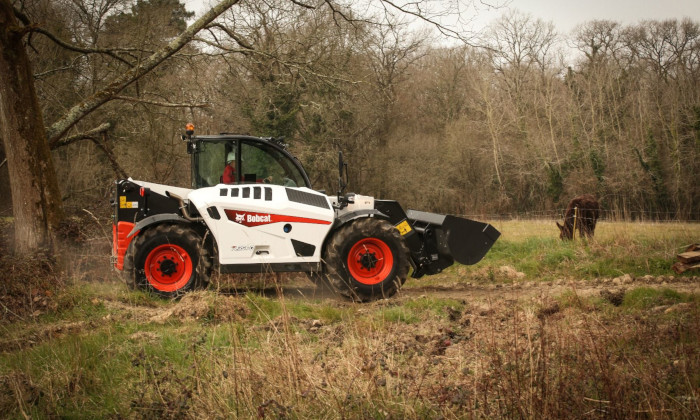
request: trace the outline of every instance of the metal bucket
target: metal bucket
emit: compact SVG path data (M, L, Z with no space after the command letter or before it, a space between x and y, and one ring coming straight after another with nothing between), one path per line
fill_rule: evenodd
M413 226L421 236L427 250L433 254L430 258L436 266L432 267L422 267L426 274L431 274L451 265L453 260L466 265L471 265L480 261L491 248L500 235L499 231L489 224L455 216L432 213L413 210L407 210L407 216ZM434 255L435 251L439 255Z

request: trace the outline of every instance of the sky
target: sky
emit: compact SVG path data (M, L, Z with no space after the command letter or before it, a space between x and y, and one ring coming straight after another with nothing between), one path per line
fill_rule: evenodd
M596 19L603 19L616 21L625 25L634 24L646 19L661 20L672 18L680 19L687 17L700 22L700 0L512 0L508 7L527 13L546 22L552 21L560 33L567 34L579 24ZM491 22L502 14L501 10L490 12L481 12L477 20L478 24Z
M577 25L595 19L603 19L612 20L625 24L634 24L647 19L661 20L671 18L681 19L687 17L700 22L700 0L510 0L508 8L515 9L547 22L552 21L560 33L567 34L573 30ZM485 26L502 15L506 9L502 8L497 10L487 11L484 6L479 6L479 13L473 22L475 26L472 30L478 30ZM184 0L187 7L200 15L206 6L210 4L216 0ZM508 0L473 0L477 4L497 2L503 3Z

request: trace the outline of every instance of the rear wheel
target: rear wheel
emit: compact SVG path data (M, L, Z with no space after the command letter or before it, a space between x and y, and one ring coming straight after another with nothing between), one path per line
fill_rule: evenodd
M200 286L204 286L208 283L211 266L211 259L198 234L190 228L180 225L160 225L141 234L133 242L133 280L136 287L154 292L167 297L174 297Z
M372 218L365 218L353 222L337 231L324 252L325 272L327 281L340 293L355 300L364 301L390 297L396 293L406 280L409 266L408 257L408 250L397 230L388 221Z

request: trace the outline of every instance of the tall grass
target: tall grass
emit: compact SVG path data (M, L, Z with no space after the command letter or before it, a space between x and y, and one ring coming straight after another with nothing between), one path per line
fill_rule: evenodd
M366 304L356 304L333 298L292 298L282 293L268 297L246 289L232 297L210 289L176 301L164 301L143 293L131 292L115 280L92 282L87 272L56 298L57 310L0 324L0 412L4 418L329 418L417 419L498 418L700 418L700 296L670 288L635 287L608 295L583 296L572 289L558 296L525 295L507 300L494 294L435 297L427 291ZM525 222L501 222L502 238L479 267L455 267L438 277L447 285L475 281L518 281L501 277L500 266L511 265L533 280L566 276L584 280L613 264L622 265L614 270L639 275L655 271L668 277L668 268L643 261L669 260L697 233L694 226L677 229L665 225L623 228L601 226L594 241L562 243L541 233L551 226L532 222L531 234Z
M133 321L116 311L87 322L83 328L29 341L21 349L5 350L0 357L0 409L8 418L35 417L244 418L565 418L697 418L700 377L700 317L698 296L676 292L637 289L628 292L619 307L598 298L583 298L572 292L560 299L510 302L482 300L462 301L425 297L360 305L330 301L304 302L274 299L275 305L261 305L261 296L232 298L252 310L239 322L223 322L215 318L170 319L163 324ZM223 305L222 297L210 291L201 295L212 305ZM339 305L342 317L315 318Z

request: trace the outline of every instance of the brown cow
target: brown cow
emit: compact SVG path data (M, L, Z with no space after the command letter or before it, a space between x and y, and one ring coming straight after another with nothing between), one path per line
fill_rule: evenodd
M589 238L593 237L597 221L599 217L600 209L597 199L592 195L587 194L576 197L569 203L565 214L563 226L556 222L560 230L560 239L573 239L574 231L574 220L576 217L576 224L575 228L579 231L579 235L582 239L585 236Z

